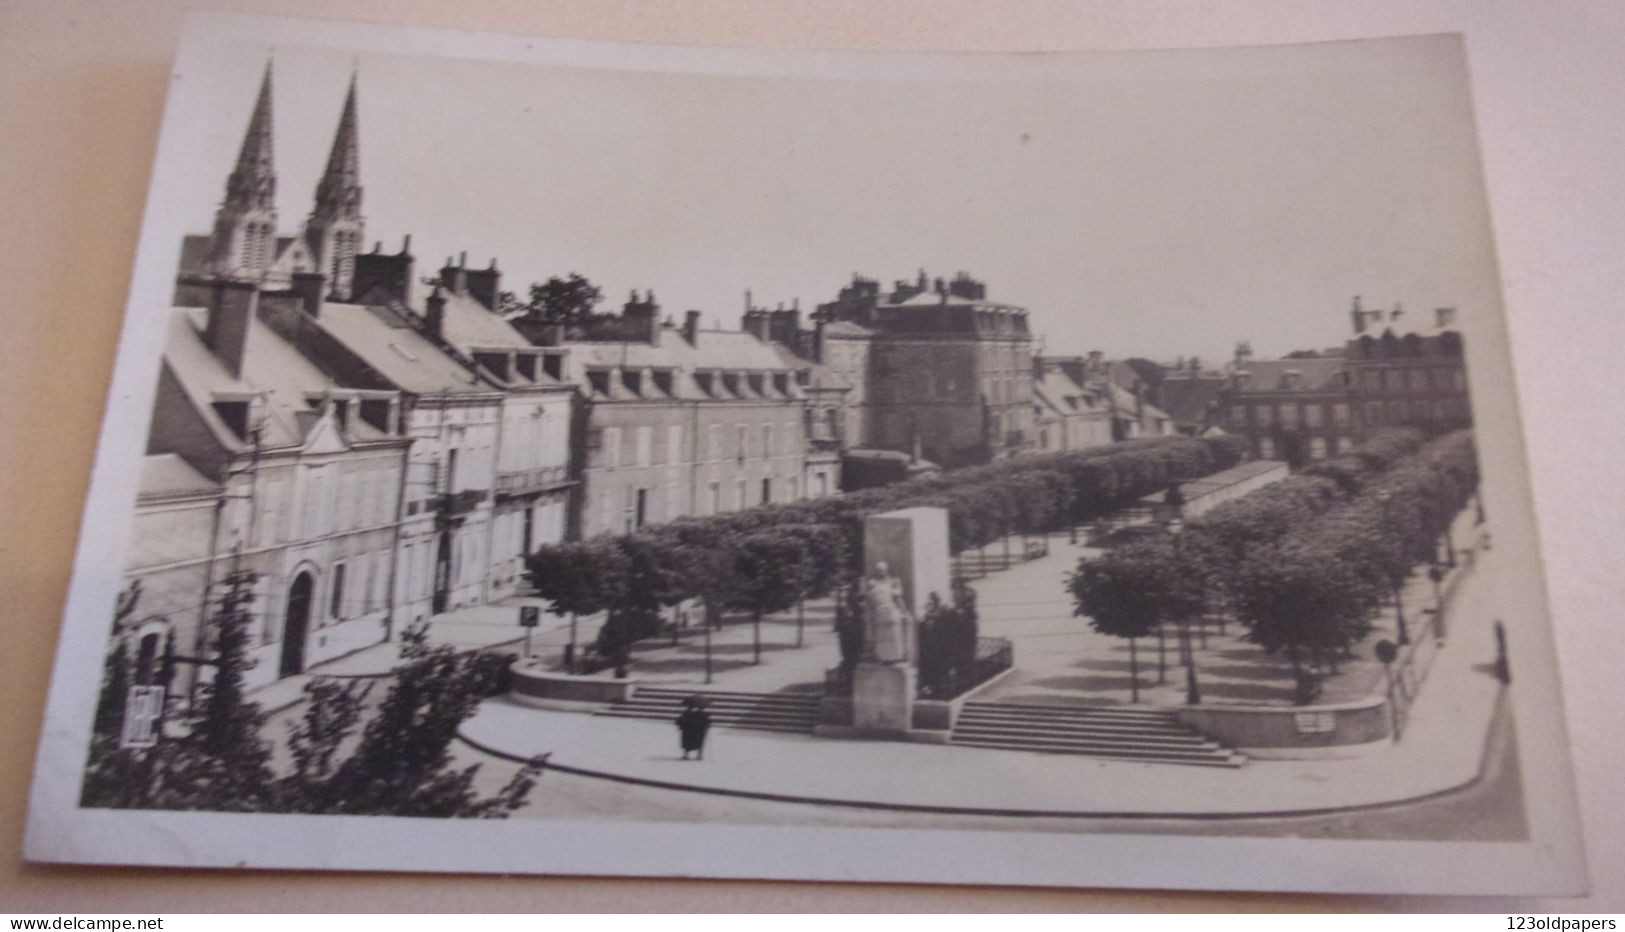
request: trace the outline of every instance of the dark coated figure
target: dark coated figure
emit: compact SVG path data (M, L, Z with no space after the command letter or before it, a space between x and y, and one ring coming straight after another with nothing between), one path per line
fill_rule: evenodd
M676 717L676 724L679 730L683 759L688 760L691 753L695 754L695 759L703 760L703 749L707 733L711 724L711 716L704 710L705 702L702 696L694 695L684 700L684 710Z

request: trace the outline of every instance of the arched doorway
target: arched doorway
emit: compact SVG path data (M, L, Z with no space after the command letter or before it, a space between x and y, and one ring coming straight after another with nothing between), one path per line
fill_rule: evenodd
M289 677L303 672L305 659L304 654L313 597L314 581L309 573L302 572L297 575L288 595L279 672L279 677Z

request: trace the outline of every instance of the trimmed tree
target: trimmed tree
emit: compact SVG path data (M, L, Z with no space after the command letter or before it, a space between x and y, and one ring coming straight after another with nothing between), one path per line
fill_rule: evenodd
M796 536L781 529L770 529L747 535L741 539L734 555L734 588L729 601L735 606L751 613L753 628L753 664L761 663L761 621L765 614L786 609L794 605L801 591L799 567L807 557L802 541Z
M1068 587L1074 598L1075 615L1089 617L1091 627L1102 634L1129 639L1131 666L1131 700L1139 702L1137 639L1158 632L1164 622L1179 622L1200 610L1201 596L1199 580L1182 562L1169 539L1150 539L1110 550L1098 559L1083 559L1068 580Z
M1305 705L1318 695L1318 682L1303 666L1303 653L1323 649L1343 649L1369 629L1369 616L1382 591L1332 548L1303 535L1251 553L1238 572L1234 588L1237 609L1248 630L1248 638L1271 654L1283 650L1290 661L1296 682L1295 701Z
M566 649L565 666L569 673L575 671L578 615L598 613L614 606L624 595L628 568L624 553L611 539L599 538L594 540L559 543L541 547L526 558L526 573L539 596L548 600L553 613L568 615L571 627L570 642Z

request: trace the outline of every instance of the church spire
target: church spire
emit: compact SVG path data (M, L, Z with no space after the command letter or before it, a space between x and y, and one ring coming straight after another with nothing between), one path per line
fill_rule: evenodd
M262 275L273 259L276 222L275 194L276 179L273 161L272 64L267 61L254 108L234 167L227 179L225 197L216 215L211 251L212 264L217 273L235 277L255 278Z
M272 64L267 61L255 106L239 152L236 164L228 180L226 201L228 205L243 209L274 209L275 175L273 158Z
M316 188L313 209L306 224L305 237L318 270L328 276L332 295L339 300L350 300L354 274L355 259L363 237L364 223L361 213L362 191L359 172L357 77L353 71L324 173Z
M335 218L358 214L360 202L359 162L356 94L356 74L352 74L337 129L324 172L316 191L315 215Z

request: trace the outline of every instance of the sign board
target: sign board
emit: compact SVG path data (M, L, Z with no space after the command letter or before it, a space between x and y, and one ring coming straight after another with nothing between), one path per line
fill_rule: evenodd
M1328 733L1335 730L1335 717L1333 712L1299 712L1294 715L1297 733L1303 734Z
M137 686L130 687L126 703L123 729L120 743L120 747L150 747L157 744L166 690L161 686Z
M539 626L540 612L540 608L535 606L521 606L520 611L519 623L521 627L528 628L534 628Z

